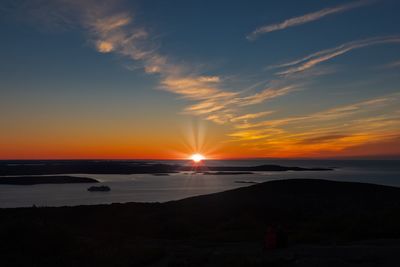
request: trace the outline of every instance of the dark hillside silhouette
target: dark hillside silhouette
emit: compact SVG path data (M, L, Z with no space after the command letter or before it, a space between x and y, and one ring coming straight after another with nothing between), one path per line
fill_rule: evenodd
M225 254L236 249L231 259L250 266L253 258L252 253L260 253L257 259L267 261L272 259L265 257L262 251L267 228L272 225L281 227L287 236L289 248L301 244L322 244L326 246L360 240L400 237L400 188L389 187L369 184L300 179L267 182L224 192L164 203L137 203L51 208L25 208L0 210L0 266L32 265L37 266L138 266L159 262L169 262L169 266L209 266L200 264L211 257L207 254L210 249L222 253L220 257L214 255L213 262L220 262L219 266L233 266ZM192 262L192 265L179 265L183 262ZM179 254L180 250L185 250L184 254Z

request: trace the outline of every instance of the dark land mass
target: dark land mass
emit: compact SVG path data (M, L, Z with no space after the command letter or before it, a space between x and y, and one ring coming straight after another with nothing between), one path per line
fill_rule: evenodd
M33 161L31 162L27 161L10 163L6 161L0 162L0 176L9 175L41 175L64 174L74 174L78 173L91 174L137 174L152 173L150 174L159 173L172 173L177 172L177 169L181 166L172 164L165 164L146 162L114 161L77 160L48 160L46 161Z
M0 178L0 185L24 185L47 184L53 184L86 183L100 183L95 179L82 177L64 176L4 176Z
M219 193L163 203L134 203L72 207L0 209L0 266L399 266L400 239L400 188L368 184L320 180L298 179L267 182ZM279 226L288 234L289 247L266 252L263 248L267 226Z
M309 168L295 167L275 165L259 165L257 166L196 166L195 168L190 166L184 166L179 169L179 170L188 171L193 170L193 169L198 172L214 171L223 172L243 172L266 171L329 171L334 169L326 168Z
M253 174L253 172L240 172L224 171L221 171L217 172L202 172L204 176L205 175L238 175L249 174Z
M110 161L78 160L58 160L52 161L48 160L46 161L0 161L0 176L15 175L41 175L64 174L74 174L78 173L91 174L143 174L148 173L153 174L162 173L166 174L171 173L176 173L182 171L190 171L205 172L209 171L220 172L226 171L233 172L272 171L324 171L333 169L317 168L285 167L286 166L272 165L248 166L218 166L192 165L185 166L185 165L159 163L151 162Z

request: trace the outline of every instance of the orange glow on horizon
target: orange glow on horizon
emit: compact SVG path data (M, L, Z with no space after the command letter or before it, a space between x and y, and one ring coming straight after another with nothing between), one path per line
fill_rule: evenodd
M400 141L396 132L389 131L380 133L366 132L356 134L338 135L329 135L325 138L311 138L321 134L308 132L300 134L276 133L269 138L250 140L232 140L217 128L212 128L204 122L191 123L182 132L173 127L166 128L162 136L158 135L159 131L143 132L135 131L131 132L116 128L109 132L105 130L94 136L89 131L75 132L66 132L56 131L51 135L27 135L22 131L18 134L10 135L0 141L0 159L6 160L11 159L96 159L133 159L185 160L190 159L195 154L203 155L208 160L237 159L266 158L325 158L361 156L396 156L400 155ZM119 138L115 138L117 133Z

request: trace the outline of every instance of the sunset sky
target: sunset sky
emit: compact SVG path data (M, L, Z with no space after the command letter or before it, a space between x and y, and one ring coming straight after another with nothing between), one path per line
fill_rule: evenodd
M187 158L191 153L202 153L209 158L309 157L314 158L380 156L400 156L400 67L400 0L331 1L191 0L135 0L131 1L63 0L1 0L0 8L0 159L156 158L161 159Z

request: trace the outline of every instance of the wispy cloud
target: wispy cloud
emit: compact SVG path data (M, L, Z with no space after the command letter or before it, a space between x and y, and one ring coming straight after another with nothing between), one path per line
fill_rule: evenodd
M400 35L395 35L393 36L388 36L378 37L355 41L343 44L339 46L333 48L320 51L309 55L300 59L290 62L276 66L274 66L278 68L285 67L289 67L289 68L276 74L281 75L288 75L302 72L311 68L318 64L322 63L329 60L353 50L369 46L381 44L394 43L400 43Z
M396 61L386 64L382 66L381 67L381 68L388 69L399 68L400 66L400 60Z
M235 93L223 92L216 87L220 82L220 78L217 76L188 76L182 77L176 76L178 77L166 77L161 83L163 88L174 93L181 95L186 98L195 100L199 100L213 98L217 98L229 96L233 95Z
M160 52L159 46L145 28L137 24L134 15L120 6L118 0L102 1L89 0L85 1L71 0L60 0L50 1L40 0L42 7L46 1L49 5L49 9L57 8L65 14L64 10L69 10L80 24L86 30L89 41L99 53L115 53L131 59L142 66L145 73L156 75L159 80L159 88L175 94L188 101L193 102L183 111L187 114L196 115L217 123L235 123L251 116L242 109L268 101L288 94L296 90L295 86L268 86L259 92L254 92L256 88L237 92L225 89L224 79L217 75L202 75L195 71L195 67L185 64L178 63L171 57ZM260 113L252 117L260 116L267 113ZM242 118L237 120L234 118Z
M371 99L348 105L345 105L333 108L307 115L297 116L290 116L283 118L261 121L263 122L238 124L235 128L242 129L262 127L274 127L287 125L292 124L297 124L301 123L310 122L316 123L319 121L330 121L335 120L342 119L346 117L353 116L359 113L365 112L366 110L370 112L377 109L381 108L391 103L396 102L400 100L400 95L396 94L393 94L388 96Z
M349 136L350 135L343 134L333 133L329 133L321 136L312 137L303 139L298 142L301 144L309 144L320 143L324 143L328 142L337 141L341 139L343 139Z
M208 94L208 98L190 106L185 109L185 112L189 114L200 115L206 115L205 119L221 124L231 122L236 123L245 119L236 119L247 115L249 120L251 116L257 116L255 115L246 114L242 115L239 113L241 108L260 104L264 102L283 96L300 89L292 84L291 86L275 87L268 87L256 93L250 94L245 90L246 95L243 95L243 92L239 92L235 93L231 92L219 92L212 95ZM267 112L257 113L258 116L265 115L268 113L272 113L272 111L265 111Z
M276 128L271 129L271 135L267 131L257 130L249 130L232 133L231 136L237 140L239 144L244 144L246 147L270 157L278 156L279 157L299 157L319 155L334 152L342 151L353 147L364 146L369 144L386 142L400 138L398 132L400 125L400 121L398 117L396 118L386 118L386 127L379 126L381 121L376 124L372 124L365 128L365 124L357 121L351 121L352 127L347 126L343 127L312 128L305 131L286 130L277 128L276 134L272 131Z
M249 120L255 119L269 115L275 112L273 111L263 111L265 112L251 113L239 116L236 117L231 120L233 122L245 122L245 123Z
M263 26L258 28L251 33L245 37L249 40L253 40L257 39L260 35L268 33L275 31L283 30L287 28L296 26L300 25L321 19L329 15L332 15L338 13L344 12L352 9L370 4L376 1L368 1L360 0L362 1L357 1L342 5L327 8L310 13L300 16L291 18L279 23Z
M258 122L247 122L240 124L236 124L236 130L229 135L237 141L241 143L245 143L248 148L259 151L267 151L269 156L279 155L294 156L304 156L304 153L310 154L325 151L340 151L351 147L398 138L400 126L400 112L398 108L400 101L400 94L396 93L347 105L340 106L309 114L300 116L289 116L281 118L269 119Z
M258 104L262 102L282 96L284 96L285 95L299 89L292 85L291 86L287 86L280 88L268 88L264 90L261 92L248 96L240 98L237 98L233 100L235 104L237 104L241 106L245 106Z
M273 138L273 137L281 134L285 132L279 129L250 129L248 130L244 130L231 133L229 136L234 138L237 140L243 140L250 141L264 139L269 138Z

